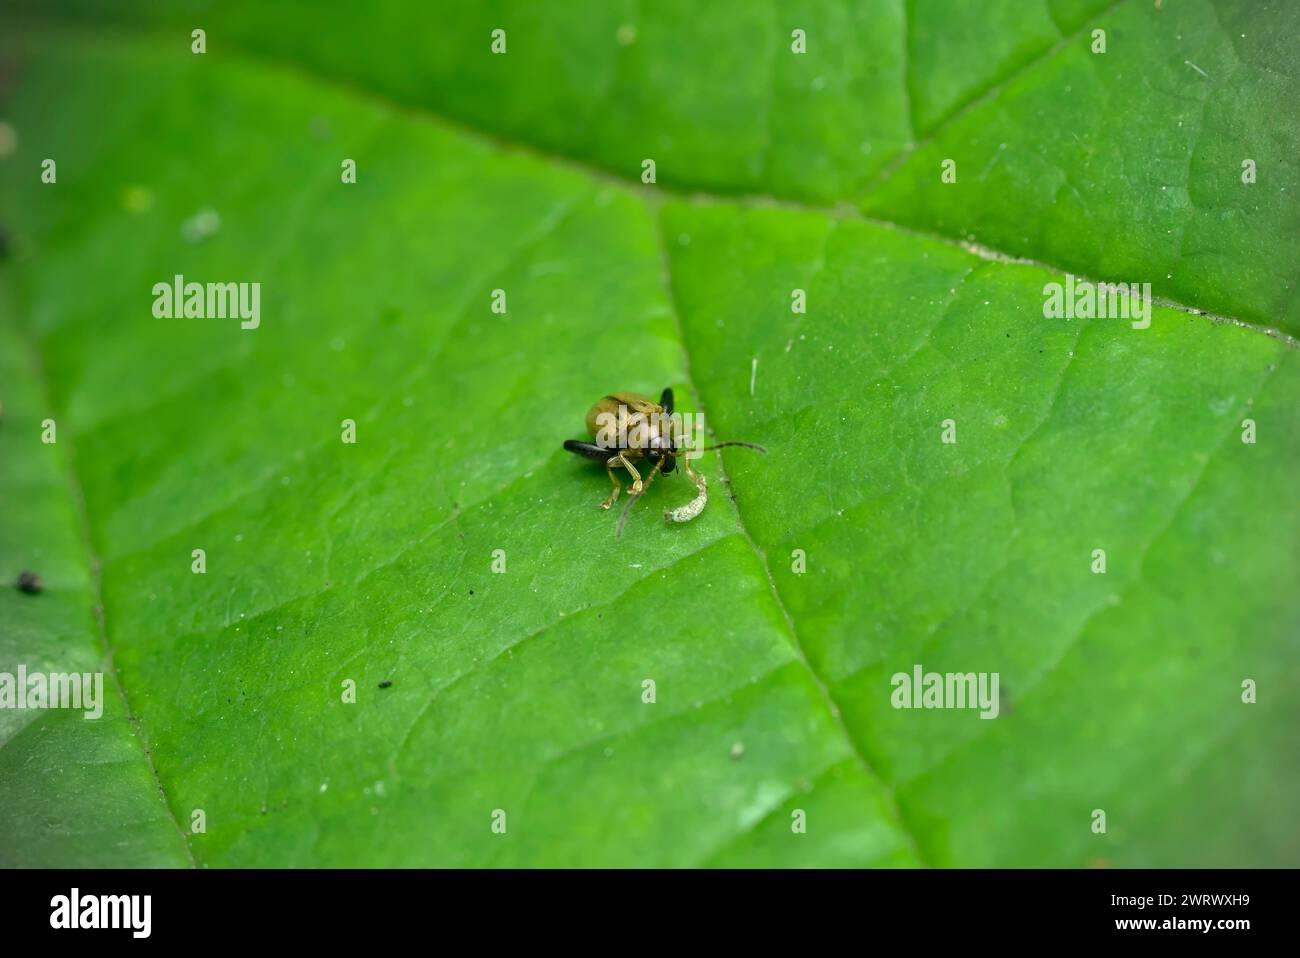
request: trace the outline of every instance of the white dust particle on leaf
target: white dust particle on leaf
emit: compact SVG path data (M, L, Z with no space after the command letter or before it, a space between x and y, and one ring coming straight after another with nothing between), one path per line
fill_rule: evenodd
M195 244L205 241L214 235L219 231L221 224L220 216L216 211L210 208L203 208L182 223L181 228L181 235L184 240L190 243Z

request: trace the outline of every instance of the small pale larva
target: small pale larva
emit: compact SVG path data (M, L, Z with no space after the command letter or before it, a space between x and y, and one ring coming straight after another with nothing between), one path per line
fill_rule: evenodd
M707 482L704 475L698 474L697 481L698 496L691 501L679 507L664 512L664 519L669 522L682 523L691 521L701 513L707 504Z

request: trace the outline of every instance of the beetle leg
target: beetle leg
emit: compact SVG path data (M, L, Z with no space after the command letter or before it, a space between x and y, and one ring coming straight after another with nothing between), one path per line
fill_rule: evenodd
M620 457L612 457L606 461L607 472L613 486L613 490L605 500L600 504L600 508L605 509L609 509L618 498L621 491L621 487L617 478L613 470L613 463Z
M641 494L643 487L643 483L639 473L624 453L621 452L615 459L619 462L626 468L633 478L633 483L629 491L630 495L636 496Z
M644 485L647 489L656 475L659 473L664 460L662 457L656 461L654 466L645 481Z

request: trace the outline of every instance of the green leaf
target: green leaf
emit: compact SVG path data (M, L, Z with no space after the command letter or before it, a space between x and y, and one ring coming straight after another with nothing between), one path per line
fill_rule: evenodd
M308 4L135 5L107 14L74 2L5 25L10 149L0 168L9 261L0 268L0 578L38 571L45 591L0 590L0 671L105 671L105 713L0 709L0 862L9 865L1296 865L1296 762L1300 400L1296 302L1298 101L1285 42L1299 24L1285 4L1054 2L1026 15L1021 4L529 3L522 0L437 9ZM695 493L680 476L657 479L617 539L602 468L561 451L599 395L668 386L722 438L763 442L768 456L732 449L702 459L712 501L695 522L667 526L659 515ZM1145 329L1121 319L1045 319L1043 287L1066 273L1151 285L1161 300ZM189 281L261 282L261 321L155 318L151 287L180 273ZM924 671L998 673L998 714L892 707L892 676ZM193 28L206 29L207 54L190 53ZM495 28L507 30L508 53L489 52ZM57 159L57 183L40 182L44 158ZM645 158L656 160L657 184L639 183ZM186 228L204 210L209 236Z

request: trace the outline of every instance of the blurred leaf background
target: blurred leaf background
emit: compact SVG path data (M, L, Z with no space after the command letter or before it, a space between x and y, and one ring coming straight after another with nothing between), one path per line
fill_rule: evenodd
M808 2L524 0L476 3L18 3L0 18L5 146L0 163L0 577L39 571L43 595L0 589L0 670L108 670L107 714L0 711L0 861L7 865L1049 865L1296 865L1300 410L1297 10L1284 2ZM657 481L616 540L601 468L560 451L604 392L671 387L723 437L764 442L768 457L734 449L705 459L713 501L695 523L666 527L659 514L694 492L680 477ZM1043 318L1044 286L1067 273L1154 286L1153 324ZM892 709L890 675L924 669L1001 674L1000 715ZM262 284L262 323L154 318L150 288L173 278ZM217 229L201 239L185 228L200 213ZM58 421L58 443L40 443L42 419ZM357 443L339 442L343 419L357 421Z

